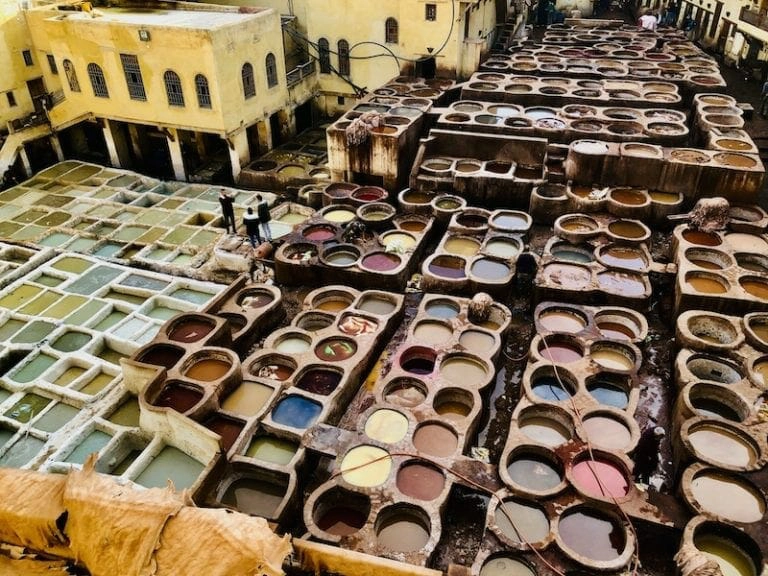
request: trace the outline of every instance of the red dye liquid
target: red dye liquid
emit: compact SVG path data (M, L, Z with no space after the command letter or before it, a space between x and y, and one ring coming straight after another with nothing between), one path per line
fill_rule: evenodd
M592 496L609 499L612 497L619 498L627 495L629 491L629 483L624 473L614 464L604 460L597 459L593 460L584 460L574 465L573 470L574 481L582 491Z
M370 270L381 271L388 271L393 270L399 266L401 261L400 258L394 255L385 253L374 253L364 257L362 261L362 266Z
M539 349L539 351L542 357L553 362L566 363L574 362L582 358L582 352L578 347L564 343L549 343L546 345L542 344Z
M219 416L215 416L204 423L205 427L213 431L221 437L220 443L222 448L225 452L230 449L238 437L244 427L244 423Z

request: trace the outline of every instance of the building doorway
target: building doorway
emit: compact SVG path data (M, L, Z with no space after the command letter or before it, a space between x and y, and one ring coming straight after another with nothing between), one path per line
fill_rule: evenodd
M47 96L42 76L26 82L29 93L36 113L43 113L45 105L45 100Z
M417 60L415 66L415 76L421 78L430 79L435 77L436 69L435 57L429 56L431 57L424 57Z

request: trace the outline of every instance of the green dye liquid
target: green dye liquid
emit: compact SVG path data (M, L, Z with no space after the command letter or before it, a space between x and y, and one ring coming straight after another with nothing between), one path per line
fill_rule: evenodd
M58 430L79 414L79 410L66 404L60 402L54 406L40 418L36 421L34 425L37 429L48 432L55 432Z
M0 467L19 468L30 462L39 452L44 445L46 443L31 436L21 436L0 460Z
M74 381L85 373L87 370L79 366L71 366L60 375L54 382L57 386L64 387L68 386Z
M157 487L165 487L168 479L172 481L176 489L180 490L191 487L195 482L205 467L199 462L183 452L170 446L166 446L136 478L135 482L148 488Z
M45 310L43 315L57 319L61 319L70 314L75 310L84 304L88 300L85 297L76 295L67 295L59 300L59 301Z
M58 301L61 296L54 292L50 291L46 291L38 297L18 310L22 313L34 316L41 315L41 312L46 309L57 301Z
M169 285L169 282L167 281L138 274L131 274L119 283L120 285L146 289L156 291L161 291Z
M189 289L179 289L172 293L170 297L197 304L206 304L213 296L212 294Z
M99 452L111 440L112 436L101 431L97 430L93 430L70 454L64 461L79 464L83 464L89 455L95 452Z
M41 341L54 329L55 325L48 322L37 320L29 324L22 330L15 335L11 340L13 343L22 344L36 344Z
M105 361L119 366L119 362L121 358L125 358L127 356L108 347L105 347L97 356Z
M41 374L56 362L56 358L41 353L35 357L11 378L17 382L24 383L31 382L38 378Z
M97 394L107 387L114 379L114 377L106 373L102 372L98 374L79 390L83 394L93 395Z
M23 284L2 298L0 298L0 307L10 309L14 309L31 301L35 297L43 291L43 288L27 284Z
M164 260L172 254L172 250L162 248L158 248L150 252L147 256L148 259L153 260L158 260L156 261Z
M125 456L110 473L112 475L118 476L123 474L138 457L142 454L142 450L138 449L134 449Z
M168 320L180 312L174 309L162 306L156 306L149 311L147 315L151 318L163 320Z
M62 233L53 233L40 241L41 245L49 247L57 247L62 245L73 238L71 235Z
M46 274L42 274L34 280L38 283L50 287L54 287L58 285L64 281L62 279L52 276Z
M84 295L89 295L104 287L121 274L123 270L107 266L97 266L86 273L72 283L67 289L69 292Z
M114 290L110 290L105 296L106 299L122 301L127 302L136 306L139 306L144 303L146 299L144 296L140 296L126 293L118 292Z
M95 330L104 332L119 322L127 316L127 314L118 310L114 310L98 323L94 327Z
M80 349L86 345L87 343L91 341L92 337L88 334L80 332L66 332L53 342L52 347L57 350L64 352L72 352Z
M65 257L52 264L52 268L75 274L81 274L94 264L90 261L74 257Z
M108 419L111 423L118 425L130 427L139 427L139 422L140 410L138 400L134 397L132 397L118 407L118 408Z
M106 304L98 301L92 300L78 309L65 319L66 323L80 326L91 320Z
M19 320L9 319L0 327L0 341L6 341L21 328L27 324Z
M46 406L51 402L51 399L30 393L26 395L10 408L4 415L9 418L25 424L41 413Z

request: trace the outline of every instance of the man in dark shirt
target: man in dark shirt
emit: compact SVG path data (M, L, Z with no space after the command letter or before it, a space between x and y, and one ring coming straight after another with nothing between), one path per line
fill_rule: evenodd
M251 244L253 248L257 248L257 243L261 245L261 238L259 232L259 217L253 212L253 208L249 206L247 209L247 213L243 216L243 223L244 225Z
M232 229L232 234L236 233L237 227L235 217L233 204L234 202L234 197L229 194L222 188L219 193L219 200L222 210L224 221L224 225L228 233L230 233L230 225Z

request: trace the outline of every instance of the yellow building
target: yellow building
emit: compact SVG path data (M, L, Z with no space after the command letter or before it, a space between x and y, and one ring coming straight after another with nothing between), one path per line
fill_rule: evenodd
M52 66L42 68L50 124L58 136L65 155L93 159L162 176L184 180L193 171L204 171L210 166L209 176L223 165L228 176L237 177L241 167L253 157L273 147L285 137L311 125L311 99L314 89L310 74L299 75L299 80L288 80L283 49L280 14L270 8L244 9L181 2L160 4L160 8L133 7L127 3L114 7L92 7L86 3L66 3L36 7L21 12L33 61L48 61Z
M465 79L477 70L482 55L489 50L495 38L498 24L503 24L507 8L505 0L434 0L430 2L407 0L391 0L384 2L341 0L212 0L220 4L269 6L295 22L295 28L286 29L286 34L318 60L320 88L319 107L330 115L350 107L349 99L354 99L364 90L370 91L401 74L430 78L434 76Z

